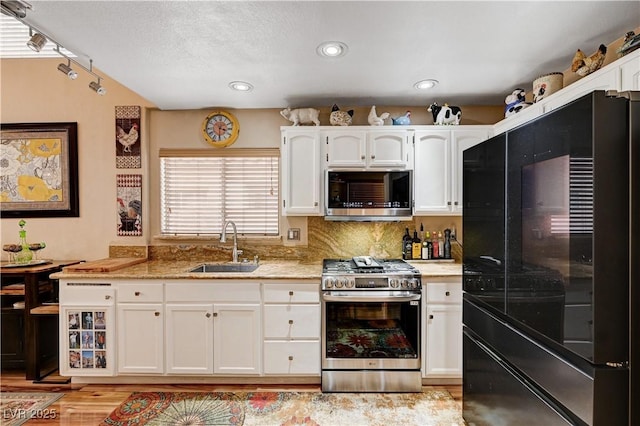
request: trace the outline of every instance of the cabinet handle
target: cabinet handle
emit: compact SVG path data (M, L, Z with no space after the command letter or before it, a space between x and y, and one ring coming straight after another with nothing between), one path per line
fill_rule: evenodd
M138 291L137 291L133 294L136 296L140 296L140 292Z
M447 204L449 206L451 206L452 202L451 204L451 201L448 201Z
M218 315L218 313L214 312L213 315L215 317L219 316Z
M154 314L156 317L160 316L160 312L156 312L158 311L154 312Z
M375 159L375 155L371 155L371 159Z
M427 318L432 319L435 317L433 315L428 315L430 316Z
M445 294L445 296L450 296L450 291L446 291Z
M205 315L208 319L209 317L210 319L211 315L210 313L206 313Z
M318 201L314 202L314 206L318 206L318 202L316 202Z
M110 295L105 295L105 300L108 300L112 297Z
M292 361L293 360L293 356L289 355L288 358L289 361Z
M458 204L458 201L455 201L454 204L456 206L458 206L459 202Z
M288 323L291 325L292 325L294 321L290 319L289 321L288 319Z
M294 294L294 292L293 291L289 291L289 296L293 296Z

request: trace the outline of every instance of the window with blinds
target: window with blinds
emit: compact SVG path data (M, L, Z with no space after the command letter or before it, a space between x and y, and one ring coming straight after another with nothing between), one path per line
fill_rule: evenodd
M160 150L161 172L161 233L167 235L196 235L221 233L225 220L230 220L235 223L240 234L256 236L279 235L279 208L278 195L279 151L275 149L229 149L222 151Z

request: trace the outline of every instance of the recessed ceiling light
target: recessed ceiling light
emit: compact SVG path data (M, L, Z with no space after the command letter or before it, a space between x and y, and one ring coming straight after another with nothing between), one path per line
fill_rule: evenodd
M420 90L424 90L432 88L438 84L438 81L433 79L425 79L427 80L423 80L416 82L413 87Z
M247 82L241 81L231 81L228 86L232 89L238 91L247 92L252 90L254 86Z
M346 55L348 47L345 43L337 41L329 41L321 43L316 50L320 56L329 57L338 57Z

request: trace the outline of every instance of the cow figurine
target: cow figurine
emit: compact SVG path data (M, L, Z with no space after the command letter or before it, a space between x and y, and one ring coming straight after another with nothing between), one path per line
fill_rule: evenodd
M290 110L292 109L288 107L279 113L286 119L292 122L292 125L295 126L302 124L314 123L314 125L318 126L320 125L319 116L319 110L312 108L301 108Z
M526 93L524 89L518 88L505 98L506 107L505 108L505 117L508 117L514 114L519 112L523 109L531 105L531 103L525 102L525 97Z
M433 117L434 124L439 125L459 125L461 118L461 108L454 106L449 106L446 103L442 106L440 106L435 102L427 108L427 111L432 113Z

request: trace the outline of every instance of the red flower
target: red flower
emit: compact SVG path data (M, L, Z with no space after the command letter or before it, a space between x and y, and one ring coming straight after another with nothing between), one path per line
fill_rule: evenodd
M354 334L354 335L349 336L348 341L349 339L349 343L355 346L367 347L371 346L372 343L371 338L365 335L358 335Z
M249 399L249 404L257 411L264 411L269 409L273 405L279 402L278 392L256 392L251 395Z
M391 334L386 337L386 343L388 347L401 348L405 348L410 347L410 345L406 338L403 335L399 334Z

